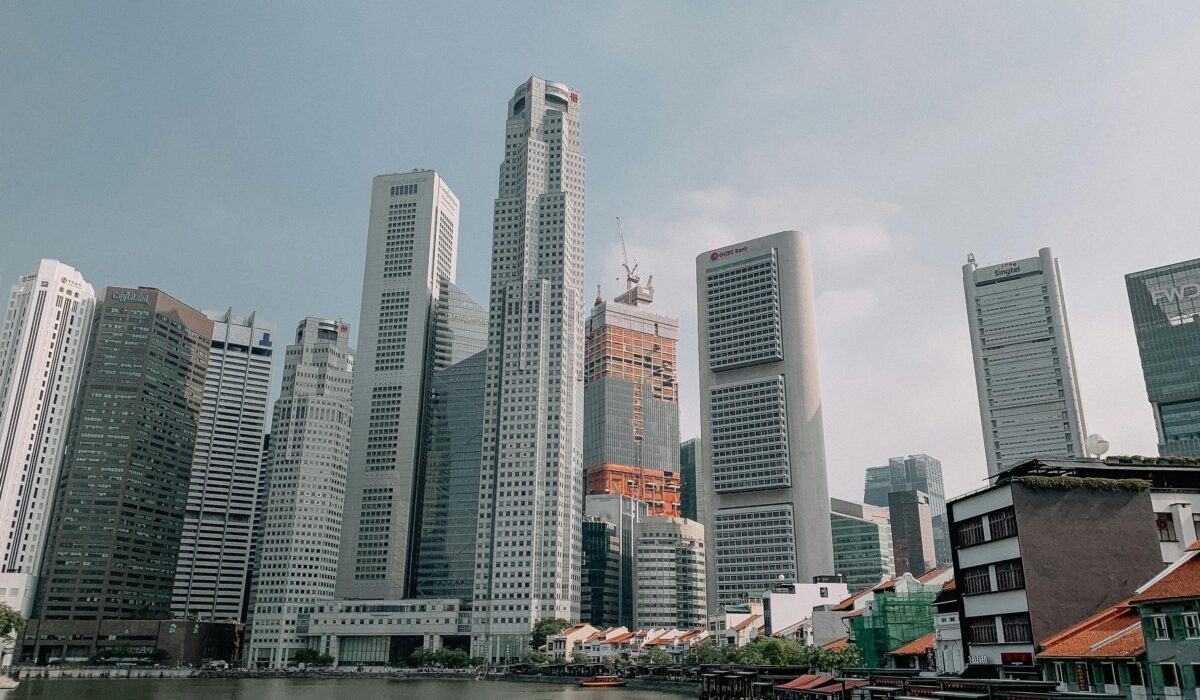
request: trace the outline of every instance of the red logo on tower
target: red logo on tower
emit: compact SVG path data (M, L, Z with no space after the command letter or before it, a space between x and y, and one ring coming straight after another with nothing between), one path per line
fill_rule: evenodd
M570 92L570 98L571 102L576 103L580 100L577 93L572 92L571 94Z
M747 246L740 246L742 247L733 248L718 252L714 252L710 254L710 260L714 262L721 258L747 251Z

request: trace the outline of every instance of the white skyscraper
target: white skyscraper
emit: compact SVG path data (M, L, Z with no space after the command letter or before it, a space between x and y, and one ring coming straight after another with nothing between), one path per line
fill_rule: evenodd
M487 371L473 619L473 650L476 656L515 659L526 646L534 623L545 618L580 619L582 469L584 184L584 158L580 150L580 95L565 85L533 77L517 89L508 104L504 160L500 168L498 196L495 200Z
M274 324L256 318L235 316L231 310L205 313L214 323L200 420L198 425L172 601L172 612L181 615L190 614L207 621L244 620L243 602L249 568L257 490L262 464L262 446L269 400L269 388L273 364Z
M962 269L988 473L992 477L1010 467L1036 457L1085 457L1083 442L1086 434L1058 265L1049 248L1041 248L1038 256L986 267L977 267L973 255Z
M697 470L699 516L707 539L709 605L744 602L748 593L766 590L781 578L790 583L810 583L815 576L834 573L815 326L815 310L808 236L798 231L786 231L702 253L696 260L700 371L700 398L703 436Z
M20 277L13 286L0 333L0 541L3 545L3 567L0 571L0 600L28 617L31 613L46 537L68 418L76 395L96 301L93 289L72 266L43 258L32 273Z
M338 579L338 597L365 599L404 599L415 586L416 532L412 525L414 509L421 501L423 442L431 364L429 335L432 306L442 282L454 282L460 206L454 194L434 170L416 170L408 173L376 176L373 183L354 384L354 416L346 496L345 530Z
M263 510L263 539L260 546L247 647L248 665L277 668L285 666L295 651L308 645L304 633L315 603L333 599L336 586L352 413L351 388L354 365L347 323L310 317L299 323L294 344L286 348L282 390L273 410L268 460L267 493Z

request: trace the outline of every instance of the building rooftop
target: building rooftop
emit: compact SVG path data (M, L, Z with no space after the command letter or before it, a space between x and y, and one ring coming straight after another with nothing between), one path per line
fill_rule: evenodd
M923 655L933 648L935 643L935 632L930 633L909 642L887 653L893 655Z
M1187 549L1183 556L1158 576L1137 590L1130 602L1137 603L1182 598L1200 597L1200 558L1196 557L1200 549L1194 544Z
M1146 650L1138 610L1131 605L1129 600L1125 600L1090 617L1042 641L1038 657L1065 658L1126 658L1138 656Z

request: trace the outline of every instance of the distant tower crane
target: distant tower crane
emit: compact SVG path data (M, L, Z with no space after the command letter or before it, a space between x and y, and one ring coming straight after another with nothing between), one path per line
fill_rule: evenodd
M623 265L626 275L627 291L633 289L640 281L640 277L637 272L639 264L635 261L634 265L630 268L620 217L616 217L617 221L619 238L622 250L623 260Z

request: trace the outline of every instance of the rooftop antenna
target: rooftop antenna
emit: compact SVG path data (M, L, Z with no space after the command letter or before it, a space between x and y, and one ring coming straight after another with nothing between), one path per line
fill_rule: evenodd
M636 261L632 267L630 267L620 217L616 217L618 226L618 233L621 246L623 259L623 265L626 275L627 291L631 289L639 283L640 278L637 273L638 265Z

